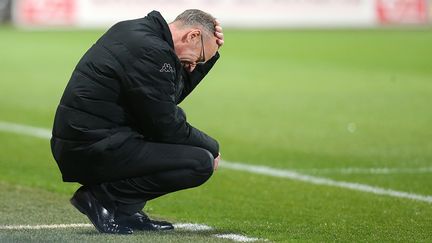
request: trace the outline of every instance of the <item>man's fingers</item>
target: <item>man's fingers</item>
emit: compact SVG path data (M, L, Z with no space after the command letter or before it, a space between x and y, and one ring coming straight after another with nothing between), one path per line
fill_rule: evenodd
M196 65L192 64L185 64L184 67L186 70L186 71L190 73L193 72L194 68L195 70Z
M218 38L217 39L216 41L219 46L219 47L223 45L224 43L224 39L223 30L221 26L219 21L217 20L215 20L215 31L214 35Z
M215 26L216 33L217 32L222 32L223 30L221 26Z
M223 33L217 32L215 32L215 36L219 39L223 39L224 37Z
M218 157L217 156L214 160L214 170L217 170L221 157L221 155L219 152Z
M195 70L196 65L192 64L190 65L189 65L188 69L189 73L193 72L194 68Z

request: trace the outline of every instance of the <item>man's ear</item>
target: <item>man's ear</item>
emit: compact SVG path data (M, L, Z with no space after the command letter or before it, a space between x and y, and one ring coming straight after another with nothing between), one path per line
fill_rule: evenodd
M199 39L201 34L201 30L197 29L191 29L188 33L187 31L186 37L186 41L189 42L196 42L201 39Z

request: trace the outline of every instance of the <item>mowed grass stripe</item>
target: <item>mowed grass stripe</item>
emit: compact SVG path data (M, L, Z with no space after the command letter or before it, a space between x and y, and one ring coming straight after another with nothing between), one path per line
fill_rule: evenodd
M86 242L93 239L87 237L92 235L99 236L99 240L115 238L119 239L125 237L98 233L92 224L86 223L70 223L70 221L80 222L85 217L68 204L63 203L67 199L63 196L38 189L19 186L14 186L0 181L0 192L4 199L0 203L3 209L0 212L0 242L7 241L15 241L29 237L33 240L50 241L54 239L61 239L69 241L73 237L84 237ZM126 236L128 241L131 240L133 242L141 238L144 242L186 242L189 238L199 242L224 242L228 239L237 242L254 242L259 241L263 242L268 240L248 236L231 232L225 232L204 224L190 223L174 223L175 230L164 232L151 232L135 231L133 235ZM26 215L27 221L33 224L19 224L23 215ZM57 223L47 224L47 221L55 222L63 221L66 223ZM50 210L46 211L46 205L50 204ZM9 207L12 207L18 211L11 211ZM9 204L14 201L14 205Z
M380 195L409 199L428 203L432 203L432 196L416 194L377 187L356 183L340 181L336 181L331 179L303 174L295 171L274 168L266 166L262 166L250 165L236 162L236 163L226 161L222 161L221 166L229 169L275 177L283 178L300 181L317 185L322 185L336 187ZM50 138L51 134L50 130L42 128L35 127L19 124L4 122L0 122L0 130L3 131L10 132L32 136L39 138Z
M369 168L423 168L431 166L432 156L431 130L432 114L430 110L432 87L432 32L404 30L318 31L292 31L226 30L227 43L221 50L222 58L193 94L181 104L193 125L207 132L219 140L224 157L234 161L246 161L250 164L293 170L305 174L322 176L338 181L347 181L425 195L432 195L432 174L345 174L339 173L315 174L308 169ZM151 215L175 222L188 222L209 224L225 233L240 233L250 236L278 241L347 242L432 241L431 204L355 191L232 170L222 167L208 183L201 187L168 195L148 204L145 211ZM0 93L1 120L49 128L62 93L72 71L79 59L104 31L23 31L4 27L0 32L2 46L6 46L0 59L2 78ZM32 200L26 195L22 199L30 202L23 208L2 193L0 224L27 224L32 217L31 223L52 224L89 222L73 210L66 200L80 186L72 183L61 183L60 173L51 156L48 139L33 139L13 133L0 133L1 142L0 151L0 181L50 191L65 197L49 200ZM73 234L69 241L117 242L126 238L101 237L93 228L32 231L12 231L0 232L2 241L65 241L61 234ZM174 239L184 241L217 240L211 237L196 238L196 234L185 234L176 238L160 235L156 238L146 234L128 237L127 241L144 241L165 242ZM59 207L71 210L76 218L57 217L64 212L50 206L60 199Z
M172 194L149 203L145 210L152 217L177 222L191 222L212 225L217 231L213 233L239 233L248 236L286 242L290 240L311 241L363 241L382 242L395 240L402 241L430 241L430 221L431 215L430 205L409 200L382 197L333 187L322 187L302 182L264 176L259 176L249 173L221 168L211 181L201 187ZM46 165L41 165L41 169L33 172L38 176L32 180L21 182L25 187L12 185L20 182L11 178L4 177L11 185L12 195L3 191L9 189L2 184L0 207L0 225L43 224L88 223L87 219L69 204L68 200L74 189L71 184L61 183L52 175L43 175L42 170L50 170L53 175L58 173L54 167L45 167L53 161L46 161ZM38 235L40 240L49 239L57 234L68 235L74 239L82 239L86 242L99 237L99 243L109 237L99 235L93 228L47 230L37 231L25 230L0 232L0 239L8 240L25 239ZM15 142L25 143L26 139L31 144L46 144L46 141L16 135ZM204 235L211 232L194 233L179 232L177 238L186 241L193 235ZM51 183L61 185L63 189L59 190L55 187L37 184L44 178ZM139 234L131 237L132 241L139 237L145 242L150 242L147 234ZM161 238L153 242L161 242L168 237L163 234L150 234ZM23 159L43 163L39 158L28 157ZM90 240L83 237L88 236Z
M76 223L78 224L60 224L38 225L0 225L0 230L34 230L55 229L81 228L91 228L95 227L91 224ZM192 232L201 231L213 231L214 229L208 225L187 223L178 223L174 224L175 230L192 231ZM269 241L265 239L253 238L238 234L228 233L230 234L214 234L211 236L218 238L224 239L228 239L232 240L236 242L246 242L265 241Z

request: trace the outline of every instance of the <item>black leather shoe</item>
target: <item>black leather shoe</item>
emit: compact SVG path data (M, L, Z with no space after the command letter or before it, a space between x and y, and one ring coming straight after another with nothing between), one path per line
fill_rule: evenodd
M134 230L152 231L156 231L173 230L174 226L170 223L165 221L158 221L152 220L143 212L139 212L130 216L126 215L122 215L118 216L115 217L116 222L131 228Z
M105 208L102 205L84 185L76 191L74 195L70 200L71 204L81 212L87 216L99 232L103 233L120 234L132 234L133 232L131 228L118 225L115 221L113 215Z

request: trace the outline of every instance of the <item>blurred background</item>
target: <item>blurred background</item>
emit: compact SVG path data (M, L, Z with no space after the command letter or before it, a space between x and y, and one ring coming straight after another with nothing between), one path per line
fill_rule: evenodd
M12 21L14 25L25 27L74 27L83 28L106 27L116 22L126 19L143 17L143 12L152 9L156 9L163 13L167 20L172 21L182 9L197 8L211 13L222 21L226 27L251 28L263 27L270 28L302 28L309 27L313 28L326 27L374 27L386 25L425 25L431 22L429 17L431 10L427 0L248 0L164 0L160 1L144 0L45 0L0 0L0 20L4 22Z
M79 185L63 182L49 148L49 138L56 108L74 67L85 52L110 26L118 21L142 17L152 10L159 10L168 22L187 8L197 8L209 12L220 20L224 28L226 44L220 49L221 58L203 82L181 105L187 113L189 122L220 141L222 157L226 162L208 183L198 188L175 193L148 203L146 210L151 215L174 221L208 224L222 232L236 232L273 241L314 241L371 242L403 241L432 242L432 111L432 2L427 0L98 0L0 0L0 225L16 224L89 223L68 204L68 199ZM397 191L403 198L379 195L331 186L234 170L227 165L232 161L249 166L257 165L343 183ZM102 241L76 231L9 231L2 231L0 226L0 241L34 240L41 241ZM185 234L165 236L172 241L214 241L209 235Z

